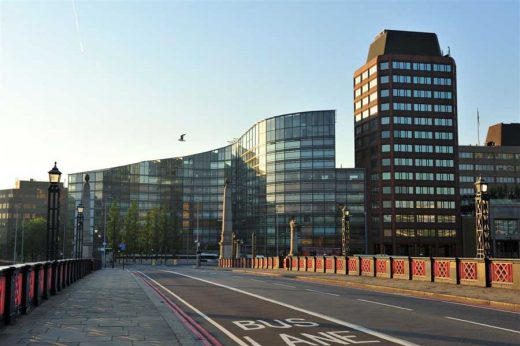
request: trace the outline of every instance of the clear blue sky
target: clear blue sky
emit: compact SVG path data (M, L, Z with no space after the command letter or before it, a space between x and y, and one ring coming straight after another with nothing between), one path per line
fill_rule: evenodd
M74 1L0 1L0 189L13 187L15 179L47 179L46 173L56 160L63 173L104 168L146 160L188 155L227 145L227 141L242 134L257 121L275 115L306 110L337 109L337 166L354 167L352 73L365 62L369 45L380 31L387 29L436 32L443 50L449 46L458 68L458 103L460 144L475 144L477 140L476 109L480 109L482 139L489 125L499 122L520 122L520 8L519 1L324 1L256 2L234 1L189 2L165 1L75 2L79 27L75 24ZM185 144L177 141L180 133L187 133Z

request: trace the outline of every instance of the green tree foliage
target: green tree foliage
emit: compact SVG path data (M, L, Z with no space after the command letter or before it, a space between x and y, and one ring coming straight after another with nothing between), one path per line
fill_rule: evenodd
M110 208L108 215L107 234L109 241L110 246L114 252L117 252L119 242L121 241L121 237L120 232L121 222L120 209L117 203L113 201Z
M128 255L129 254L134 254L139 252L138 242L139 224L139 216L138 209L136 201L132 201L129 209L124 221L123 233L122 238L127 247L126 251Z
M23 229L24 262L45 260L46 256L46 238L47 226L46 219L42 217L38 217L24 222ZM19 230L17 244L18 249L17 251L19 255L23 252L21 250L22 243L21 238L23 233Z

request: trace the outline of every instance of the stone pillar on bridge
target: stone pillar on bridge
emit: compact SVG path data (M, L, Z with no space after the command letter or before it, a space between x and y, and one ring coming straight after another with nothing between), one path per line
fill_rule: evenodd
M83 258L90 258L93 254L93 233L91 230L91 226L90 199L90 186L89 182L90 178L88 174L86 174L84 180L81 203L83 204L84 210L83 215L84 215L82 235L83 242L82 243L82 249L81 253Z
M220 252L219 259L232 258L233 254L232 229L232 210L230 184L230 180L226 179L223 196L223 210L221 238L219 243L220 247Z

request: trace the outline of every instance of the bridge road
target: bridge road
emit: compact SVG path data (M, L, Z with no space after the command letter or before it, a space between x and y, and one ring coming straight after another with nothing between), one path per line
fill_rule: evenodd
M233 344L250 345L345 345L361 343L384 345L398 344L407 345L520 345L520 314L493 309L370 291L312 283L278 277L269 277L225 271L197 269L186 267L177 267L173 269L143 268L143 275L133 272L160 291L224 345Z

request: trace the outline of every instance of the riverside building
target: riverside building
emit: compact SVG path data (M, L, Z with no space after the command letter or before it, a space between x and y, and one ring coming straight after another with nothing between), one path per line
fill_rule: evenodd
M297 235L300 254L339 254L341 246L341 222L337 204L346 204L351 212L351 248L353 253L364 253L366 244L365 231L365 174L363 169L337 169L335 159L335 110L326 110L288 114L272 117L258 122L232 144L202 153L174 158L146 161L117 167L69 174L69 199L73 205L81 200L84 178L87 173L90 178L90 235L94 234L94 230L111 232L105 220L112 203L117 203L123 219L133 201L137 202L141 221L153 208L164 208L170 221L164 245L169 253L194 254L196 249L194 242L198 240L203 252L218 252L222 219L222 202L224 183L228 178L231 182L233 227L238 239L242 241L242 254L251 253L252 233L256 234L256 253L267 256L288 253L290 238L289 219L295 217L297 224ZM101 239L94 238L94 249L99 248Z
M458 161L456 66L453 57L441 52L436 34L431 33L385 30L377 35L370 47L366 63L354 72L355 166L366 170L367 178L368 246L369 253L420 256L455 256L461 253L461 243L457 169Z

